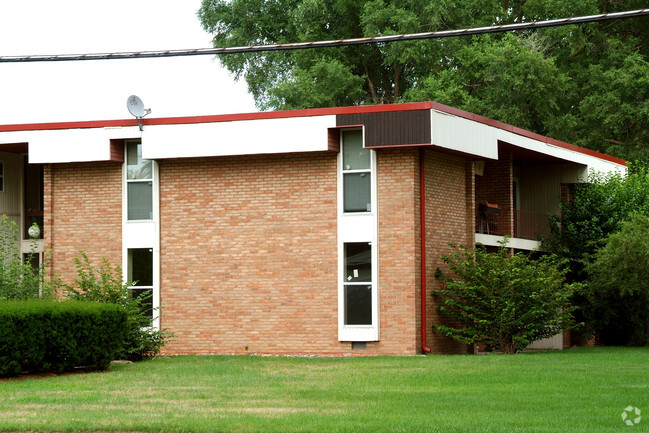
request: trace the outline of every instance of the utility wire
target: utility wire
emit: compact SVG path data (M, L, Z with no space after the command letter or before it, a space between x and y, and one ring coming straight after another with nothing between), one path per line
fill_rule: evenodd
M401 41L444 38L457 36L474 35L561 26L618 19L634 18L649 15L649 8L631 11L539 21L454 30L383 36L349 39L279 44L258 45L234 47L210 48L152 51L81 54L8 56L0 56L0 63L21 62L44 62L125 59L172 57L207 55L216 55L273 51L294 50L317 48L386 43Z

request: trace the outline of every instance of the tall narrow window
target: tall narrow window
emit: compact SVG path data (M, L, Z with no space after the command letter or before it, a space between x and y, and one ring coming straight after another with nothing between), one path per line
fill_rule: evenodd
M4 164L1 160L0 163L0 192L4 192Z
M142 146L140 142L128 142L126 147L127 171L127 194L128 220L153 220L153 161L142 159Z
M344 248L344 325L372 325L372 243L364 242L359 243L345 243Z
M129 288L134 298L141 297L141 307L143 312L153 320L153 250L149 248L128 249L128 258L127 279L132 284Z
M363 143L362 130L358 129L356 130L348 130L342 132L343 182L343 194L344 212L348 213L361 212L372 212L371 193L371 172L372 168L371 151L363 147Z

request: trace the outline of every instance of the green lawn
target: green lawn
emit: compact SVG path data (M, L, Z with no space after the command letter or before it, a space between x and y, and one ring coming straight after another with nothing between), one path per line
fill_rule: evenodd
M649 431L649 348L584 348L555 352L528 353L517 355L381 357L359 358L302 358L239 356L170 357L129 365L115 366L108 372L0 381L0 431L253 432L573 432L607 432L631 428L635 431ZM639 407L647 418L628 428L622 421L621 412L629 405Z

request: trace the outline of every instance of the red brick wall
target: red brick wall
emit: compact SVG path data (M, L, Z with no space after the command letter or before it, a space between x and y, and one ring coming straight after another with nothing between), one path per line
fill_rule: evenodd
M164 350L168 353L330 353L344 350L337 341L337 224L336 153L267 155L160 161L161 226L161 326L173 330L177 337Z
M368 343L368 349L373 346L385 353L417 353L420 349L420 334L419 273L420 269L419 260L419 184L418 149L384 149L377 151L378 166L379 244L380 343Z
M99 265L103 256L113 265L121 265L122 189L122 164L97 162L99 163L52 164L44 167L44 251L52 251L50 271L60 276L64 282L71 282L76 275L74 260L82 250L86 253L93 264Z
M467 351L467 345L432 332L432 324L449 323L448 319L443 319L437 311L437 304L431 295L431 291L440 289L439 282L434 276L436 268L446 269L440 257L452 251L447 243L451 243L473 246L473 215L469 213L472 209L467 203L472 198L472 172L470 163L463 158L427 150L425 159L426 179L426 218L427 270L427 328L427 342L433 353L463 353Z
M378 153L379 251L380 342L367 342L366 350L352 350L351 342L338 342L337 171L335 154L323 153L161 161L160 166L161 213L161 325L175 332L177 337L165 349L166 353L280 353L355 354L416 353L418 328L416 295L418 278L416 261L418 226L416 218L417 172L416 154L410 150L383 150Z
M417 149L384 149L377 151L379 235L380 342L368 342L366 350L352 350L351 343L338 341L337 172L335 153L320 153L169 160L160 161L161 305L161 326L176 332L176 338L163 350L167 353L227 353L412 354L420 351L419 282L419 162ZM45 248L55 250L51 269L69 281L74 275L73 258L81 248L96 262L104 255L115 265L121 262L121 214L122 165L101 162L46 166L45 174ZM426 151L428 282L434 282L433 275L442 253L448 251L447 242L470 239L467 221L469 185L465 159ZM435 352L457 351L457 346L428 333L429 344ZM437 315L429 298L428 317ZM85 235L91 226L92 236Z

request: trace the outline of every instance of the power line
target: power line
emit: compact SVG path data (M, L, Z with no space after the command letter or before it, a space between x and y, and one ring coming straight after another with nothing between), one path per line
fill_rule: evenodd
M617 19L635 18L649 15L649 8L631 11L539 21L454 30L383 36L322 41L230 47L175 50L82 54L42 55L10 56L0 56L0 63L74 61L93 60L152 58L232 54L306 49L384 43L413 40L436 39L458 36L474 35L570 25Z

